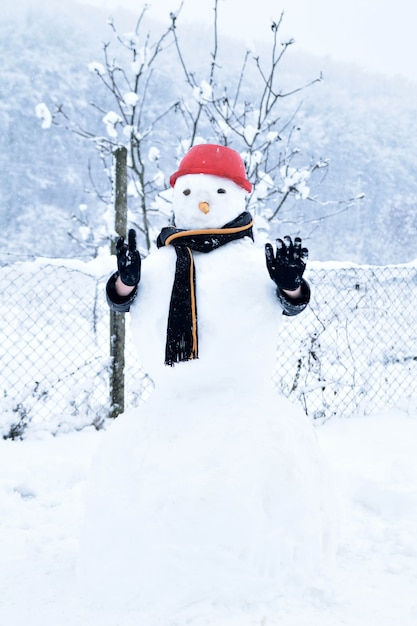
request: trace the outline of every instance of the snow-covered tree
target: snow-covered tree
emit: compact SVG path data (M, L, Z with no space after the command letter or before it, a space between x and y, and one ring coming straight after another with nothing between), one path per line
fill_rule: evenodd
M62 106L56 109L52 117L54 122L65 120L66 126L94 144L98 150L109 180L109 189L114 190L113 154L121 146L127 149L129 221L140 232L140 245L145 253L151 248L162 219L166 222L171 210L168 176L188 149L197 143L210 142L230 146L240 152L245 162L254 189L248 200L249 209L258 216L259 225L267 229L289 198L309 199L311 178L328 166L325 159L316 159L300 154L296 136L299 131L296 120L298 105L282 105L307 87L321 80L320 76L301 86L290 86L283 84L280 70L287 52L294 40L281 42L279 38L283 14L268 26L271 42L263 55L248 47L243 49L239 72L230 69L225 61L227 54L222 49L217 20L221 20L220 2L213 0L214 18L211 30L211 39L201 61L201 52L192 58L184 51L179 27L182 7L170 14L170 21L162 32L153 37L145 24L146 6L141 12L133 32L120 34L113 20L109 21L113 39L103 44L102 59L91 61L88 67L104 89L105 98L102 102L95 94L92 104L101 117L102 133L69 118ZM43 104L39 105L38 114L43 125L51 122ZM125 233L112 232L110 219L110 237ZM109 205L109 194L103 196ZM204 36L199 47L203 46ZM182 74L184 81L178 79Z

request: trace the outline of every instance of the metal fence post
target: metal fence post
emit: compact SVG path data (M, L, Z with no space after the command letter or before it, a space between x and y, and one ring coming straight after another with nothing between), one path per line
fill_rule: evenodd
M125 318L124 313L110 311L110 355L111 359L110 382L110 417L115 418L124 411L125 405ZM117 236L126 236L127 222L127 149L124 147L120 147L114 151L115 163L115 229ZM111 241L111 253L116 255L116 241Z

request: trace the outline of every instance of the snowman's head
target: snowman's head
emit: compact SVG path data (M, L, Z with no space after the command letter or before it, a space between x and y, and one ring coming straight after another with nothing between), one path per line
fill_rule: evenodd
M221 177L205 174L189 174L179 178L175 184L173 194L173 206L175 218L175 223L178 228L190 230L197 229L207 229L220 228L240 215L245 209L245 203L246 191L232 181Z
M252 185L247 179L243 160L237 152L228 147L210 144L202 144L193 147L185 156L181 162L177 172L171 176L170 182L174 189L173 194L173 205L176 227L186 229L207 229L220 228L240 215L245 209L246 193L252 190Z

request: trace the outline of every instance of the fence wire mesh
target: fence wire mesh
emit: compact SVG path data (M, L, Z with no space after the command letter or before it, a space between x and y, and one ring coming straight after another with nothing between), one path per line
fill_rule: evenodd
M300 403L309 417L318 418L369 412L417 394L417 268L413 265L379 267L373 266L330 266L311 264L308 275L312 288L312 303L301 315L291 318L284 317L273 380L278 391ZM96 276L60 260L46 262L39 259L32 262L18 263L0 267L0 277L2 286L0 325L0 432L3 436L20 435L27 426L39 424L53 432L101 424L110 411L109 400L109 313L105 297L106 276ZM130 336L129 316L126 318L126 406L137 406L152 384L141 367Z
M89 424L99 427L110 411L109 402L110 359L109 312L105 298L105 282L107 277L99 278L86 272L64 265L62 261L46 262L39 260L0 267L0 279L2 284L0 326L0 435L18 437L28 425L35 426L39 424L53 432L82 428ZM135 403L146 378L137 363L132 350L128 350L126 356L130 379L136 383L131 393L130 403Z
M278 352L274 381L280 392L300 402L308 415L317 418L356 413L368 413L384 406L391 405L400 399L415 396L417 391L417 267L412 265L396 266L357 266L330 268L317 266L310 270L308 277L312 287L312 299L309 308L296 318L284 318L284 330L281 348Z

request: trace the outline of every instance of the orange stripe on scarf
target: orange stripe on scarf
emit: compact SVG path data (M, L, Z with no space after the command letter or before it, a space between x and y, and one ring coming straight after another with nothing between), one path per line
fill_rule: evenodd
M188 252L190 257L190 276L189 274L191 296L192 318L192 350L190 358L197 358L198 354L197 329L196 302L194 286L194 267L193 258L191 250L187 247Z
M165 240L165 245L168 245L172 243L172 241L186 237L197 235L217 235L234 234L248 229L249 228L253 227L254 221L252 220L249 224L244 226L231 228L210 229L206 229L186 230L172 234Z

